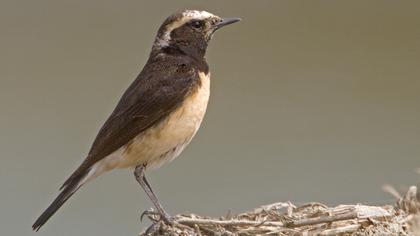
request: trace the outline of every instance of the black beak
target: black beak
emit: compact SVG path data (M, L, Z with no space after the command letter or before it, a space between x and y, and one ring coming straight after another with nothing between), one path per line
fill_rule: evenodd
M241 20L240 18L223 18L222 20L215 25L215 30L219 29L224 26L237 22Z

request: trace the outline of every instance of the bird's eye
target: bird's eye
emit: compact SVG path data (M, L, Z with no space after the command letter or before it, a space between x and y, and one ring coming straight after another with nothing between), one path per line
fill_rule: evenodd
M203 21L194 21L191 23L192 27L199 29L199 28L203 27L204 24Z

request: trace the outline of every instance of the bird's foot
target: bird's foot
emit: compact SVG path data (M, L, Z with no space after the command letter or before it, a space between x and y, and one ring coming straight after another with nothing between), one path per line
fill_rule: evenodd
M168 213L164 211L163 212L155 211L153 208L149 210L146 210L142 213L140 217L141 221L143 220L144 216L147 216L151 221L156 223L157 222L162 221L166 224L173 226L176 223L174 217L171 217Z
M160 220L159 219L160 214L152 208L149 210L147 210L143 211L143 212L140 216L140 221L143 221L143 219L146 215L152 222L156 222Z
M160 220L161 220L165 223L171 226L172 226L176 223L174 218L169 215L168 213L164 212L160 214Z
M153 209L152 209L144 211L141 215L141 219L145 216L146 216L152 221L152 225L147 228L144 234L145 235L162 235L158 232L164 231L177 232L181 231L190 232L196 232L195 229L190 227L190 226L182 224L177 222L177 216L173 217L168 214L164 211L162 212L156 211ZM191 233L191 235L196 235L193 233ZM176 235L180 235L178 234L173 234Z

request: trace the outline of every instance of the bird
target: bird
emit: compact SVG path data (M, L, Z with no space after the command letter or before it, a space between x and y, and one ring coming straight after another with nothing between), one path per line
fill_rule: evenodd
M55 199L39 217L32 226L33 230L38 231L63 204L78 190L88 182L106 172L120 168L134 168L134 176L155 207L162 220L167 223L173 223L173 219L163 208L146 178L145 171L157 168L177 157L190 142L199 129L205 114L210 94L210 72L205 56L209 42L216 31L225 26L240 21L240 18L223 18L203 10L181 10L167 17L159 28L148 59L140 73L124 92L115 108L100 129L86 157L60 188L60 192Z

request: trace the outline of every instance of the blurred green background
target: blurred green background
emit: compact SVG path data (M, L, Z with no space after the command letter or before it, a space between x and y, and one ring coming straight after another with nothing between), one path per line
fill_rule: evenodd
M203 9L225 17L241 17L243 21L217 32L206 55L212 71L212 94L208 112L201 129L191 144L177 160L148 175L162 202L170 213L192 212L214 216L226 213L228 209L238 212L267 203L290 200L298 204L308 201L320 201L331 204L360 202L367 203L391 203L393 198L380 189L385 182L401 188L419 181L415 171L420 159L420 1L414 1L235 1L148 1L72 0L65 1L43 0L0 0L0 187L0 227L2 235L32 235L31 224L58 193L58 187L81 162L98 130L128 85L136 76L147 59L157 29L168 15L179 9ZM118 170L102 176L81 189L36 235L136 235L144 225L139 224L140 213L152 205L133 178L131 170Z

